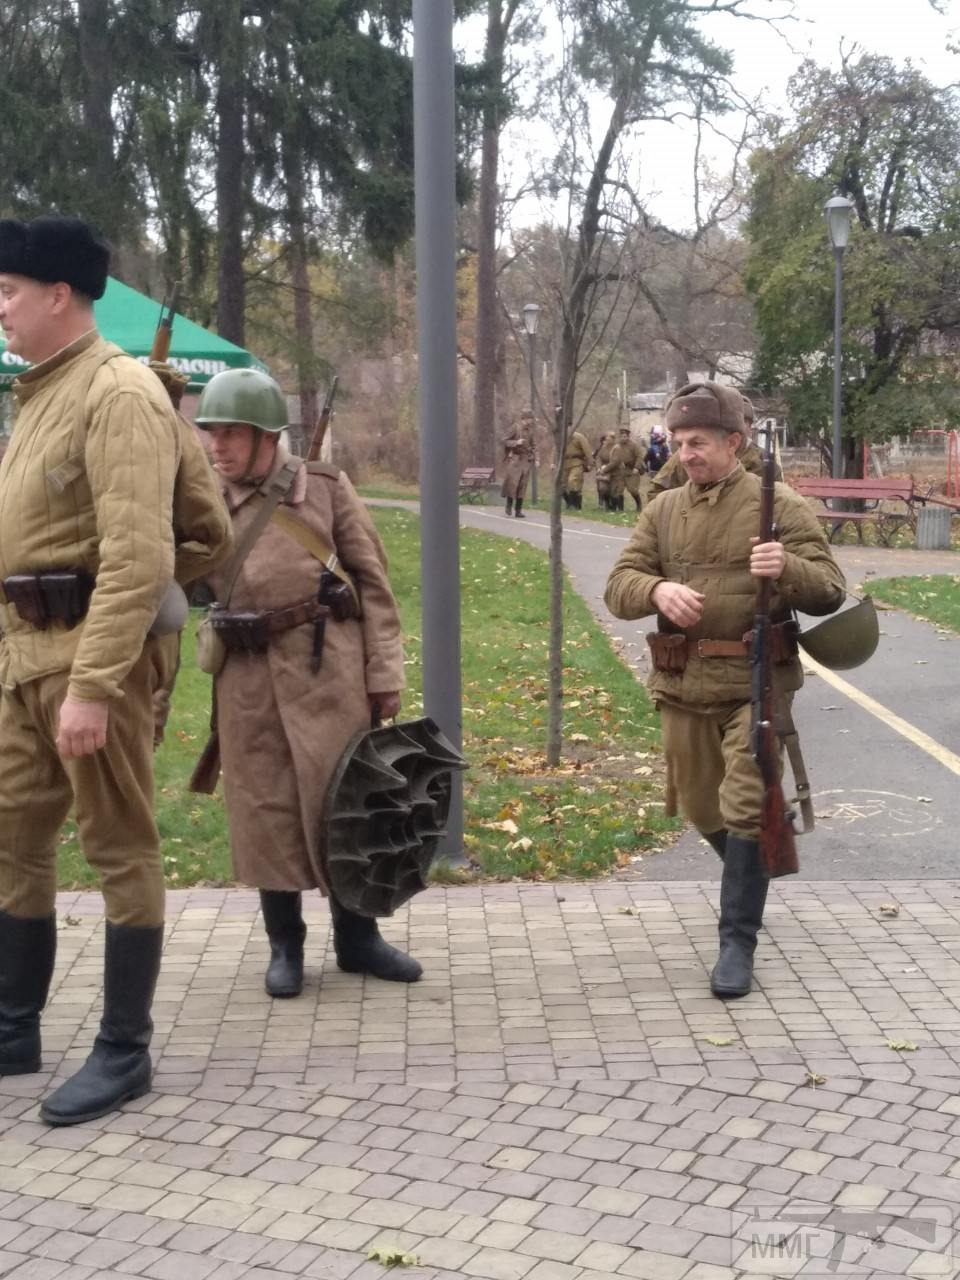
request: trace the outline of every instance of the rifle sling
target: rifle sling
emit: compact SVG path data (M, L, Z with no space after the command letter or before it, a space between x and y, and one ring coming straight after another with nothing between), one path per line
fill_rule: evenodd
M279 504L290 490L299 470L299 460L292 459L283 465L269 484L266 494L256 494L262 505L237 546L225 572L223 607L228 606L241 569L245 560L263 531Z
M794 723L788 699L775 692L775 710L778 735L789 759L796 790L796 801L799 807L802 824L799 834L806 834L814 829L815 823L811 792L800 745L799 736Z

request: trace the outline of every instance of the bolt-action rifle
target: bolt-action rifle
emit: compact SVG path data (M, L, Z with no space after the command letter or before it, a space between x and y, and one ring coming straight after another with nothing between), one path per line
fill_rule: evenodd
M331 380L319 418L315 428L307 456L307 461L317 461L320 457L323 443L332 415L333 405L337 388L338 378L335 374Z
M750 660L752 671L752 714L751 737L752 752L761 774L764 789L760 840L761 864L770 878L796 873L799 868L794 836L793 811L786 806L781 779L781 752L776 722L773 668L771 605L773 582L769 577L761 577L758 581ZM773 432L767 432L764 452L759 537L761 544L775 540L774 508L776 459L773 447Z

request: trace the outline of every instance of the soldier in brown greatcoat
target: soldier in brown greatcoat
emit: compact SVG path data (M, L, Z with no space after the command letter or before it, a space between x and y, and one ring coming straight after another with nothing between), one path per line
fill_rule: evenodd
M598 503L601 508L610 510L615 509L610 505L611 497L611 458L615 444L615 436L612 431L602 434L600 443L594 453L594 461L596 465L596 479Z
M161 600L176 595L171 580L198 578L229 550L230 526L211 471L192 431L185 435L155 374L99 336L92 305L106 290L109 249L87 225L75 219L50 217L28 223L0 220L0 318L11 350L34 364L13 386L21 409L0 473L0 577L3 581L0 736L0 1076L26 1074L41 1069L40 1014L49 991L56 951L55 899L58 836L72 807L85 857L101 876L105 906L103 1015L90 1054L78 1071L41 1103L41 1118L63 1126L96 1118L150 1089L151 1008L163 942L164 880L153 802L154 693L168 684L176 647L167 643L186 615L159 620ZM188 533L174 525L178 507L187 515Z
M719 997L744 996L750 989L753 958L769 883L761 868L759 842L764 786L751 751L751 669L747 636L753 620L758 577L773 579L773 651L779 695L788 702L804 680L790 619L793 608L816 616L836 612L844 598L844 577L833 559L820 524L808 506L788 485L777 484L774 505L778 541L759 543L761 480L744 469L739 457L743 436L742 401L736 390L710 383L687 385L667 405L666 420L690 480L646 506L607 583L605 601L615 617L633 619L657 614L659 630L650 637L654 667L648 685L660 711L668 778L682 810L722 857L718 960L711 977L711 990Z
M404 677L401 625L380 537L348 478L336 468L291 457L278 435L287 422L286 402L275 381L250 369L218 373L202 394L195 421L208 435L211 457L222 481L238 547L256 517L264 493L280 484L284 499L243 559L227 604L248 621L260 616L268 633L261 651L229 652L215 684L233 866L238 878L258 888L272 956L264 983L271 996L295 996L302 990L305 933L301 891L318 888L330 898L335 952L340 968L395 981L415 982L423 972L418 962L384 942L374 919L353 914L329 894L322 875L321 822L328 785L347 744L375 718L391 718L398 712ZM344 581L327 577L318 597L323 567L337 561L352 581L357 600L343 595ZM221 601L230 564L210 582Z
M504 476L500 495L506 499L505 508L506 514L525 519L522 509L530 474L535 461L534 426L535 419L532 412L524 411L508 437L503 442Z
M624 507L624 492L629 492L634 501L637 510L641 508L640 481L645 469L641 452L632 439L629 428L623 427L618 430L618 438L611 455L611 501L615 510L623 511Z

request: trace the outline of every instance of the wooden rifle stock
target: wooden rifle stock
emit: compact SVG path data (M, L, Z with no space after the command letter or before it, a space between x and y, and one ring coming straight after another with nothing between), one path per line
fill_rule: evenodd
M751 656L752 678L752 751L763 781L764 791L761 818L760 854L762 867L770 878L796 873L799 869L793 826L793 813L786 804L781 782L780 747L775 718L773 675L771 606L772 580L764 576L758 581ZM773 541L776 536L774 521L775 473L776 460L772 445L772 433L768 433L764 454L759 539L761 543Z
M338 376L334 375L331 380L320 416L316 425L307 455L307 461L317 461L320 457L323 443L332 415L332 410L338 382Z
M171 300L168 305L166 294L161 305L161 313L150 354L150 361L163 364L168 361L172 335L173 323L182 283L178 281L174 286Z
M192 773L188 786L189 792L209 795L214 793L221 770L219 731L214 727Z

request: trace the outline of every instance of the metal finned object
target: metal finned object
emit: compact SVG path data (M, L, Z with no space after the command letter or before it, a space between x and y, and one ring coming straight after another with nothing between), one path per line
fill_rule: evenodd
M874 602L867 594L852 607L838 612L799 634L799 645L819 663L832 670L849 670L864 664L875 652L879 639L879 624Z
M453 772L467 768L467 763L429 718L362 731L353 738L337 765L327 793L320 835L322 875L334 896L349 910L368 917L388 916L427 886L429 869L445 831L451 800Z

